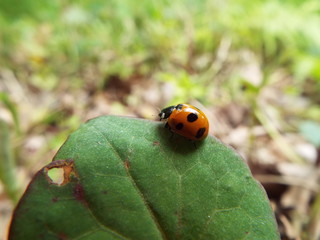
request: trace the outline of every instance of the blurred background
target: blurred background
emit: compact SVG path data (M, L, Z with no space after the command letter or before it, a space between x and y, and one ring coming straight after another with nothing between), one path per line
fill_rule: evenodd
M320 150L320 0L257 0L253 1L237 0L209 0L197 1L141 0L137 2L128 0L49 0L45 1L27 0L1 0L0 9L0 238L6 236L7 228L15 205L35 172L48 163L69 135L88 119L105 114L123 115L156 120L159 109L176 103L190 103L205 111L211 123L211 133L237 150L249 165L256 179L264 185L276 215L282 239L320 239Z

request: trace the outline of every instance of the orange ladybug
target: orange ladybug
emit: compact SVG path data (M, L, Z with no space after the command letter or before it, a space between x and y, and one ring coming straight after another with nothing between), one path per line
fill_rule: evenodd
M177 104L179 105L166 107L159 113L160 120L167 119L166 127L173 132L183 136L191 140L202 140L206 138L208 134L209 130L209 123L207 118L205 114L199 109L191 105L187 104Z

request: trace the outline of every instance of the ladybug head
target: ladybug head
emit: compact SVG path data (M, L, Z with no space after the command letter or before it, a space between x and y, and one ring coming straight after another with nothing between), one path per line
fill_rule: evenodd
M160 120L166 119L169 118L169 117L175 108L177 106L169 106L169 107L162 109L160 113L158 115L160 118Z

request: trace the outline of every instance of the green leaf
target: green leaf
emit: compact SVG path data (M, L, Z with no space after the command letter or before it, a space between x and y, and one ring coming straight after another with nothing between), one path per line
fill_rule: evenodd
M72 134L56 155L53 162L38 172L30 184L15 211L10 229L10 240L27 239L79 239L83 240L94 239L137 239L141 240L174 239L224 239L264 239L268 240L279 239L276 223L266 195L263 189L253 178L248 168L238 154L211 136L202 142L193 143L177 135L172 136L162 123L124 117L106 116L94 119L85 124L78 130ZM46 174L54 167L61 167L65 169L64 184L55 185Z

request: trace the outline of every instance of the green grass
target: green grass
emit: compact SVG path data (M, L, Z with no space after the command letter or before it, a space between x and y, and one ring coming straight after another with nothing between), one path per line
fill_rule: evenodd
M319 11L320 5L316 0L301 1L254 1L232 0L223 2L217 1L140 1L138 5L132 1L69 1L46 1L40 4L36 1L16 1L19 7L15 8L11 1L6 0L1 3L2 14L0 25L2 30L1 43L2 64L15 68L20 72L24 70L15 62L17 55L23 60L24 66L44 82L49 81L52 89L56 86L58 79L73 76L85 81L85 77L81 74L89 63L94 64L101 80L106 74L117 74L126 78L136 71L155 74L159 71L173 73L180 72L182 67L195 70L197 74L203 74L210 70L209 66L224 40L230 40L230 53L236 54L240 51L246 50L254 53L265 75L282 67L294 76L295 84L303 85L303 78L312 77L318 88L320 79L319 65L320 43L319 45L320 32L318 28L320 21ZM242 60L234 58L227 59L227 63L238 63ZM205 83L213 79L209 73ZM230 74L236 75L232 68ZM36 86L39 80L33 80ZM135 67L139 62L139 68Z

